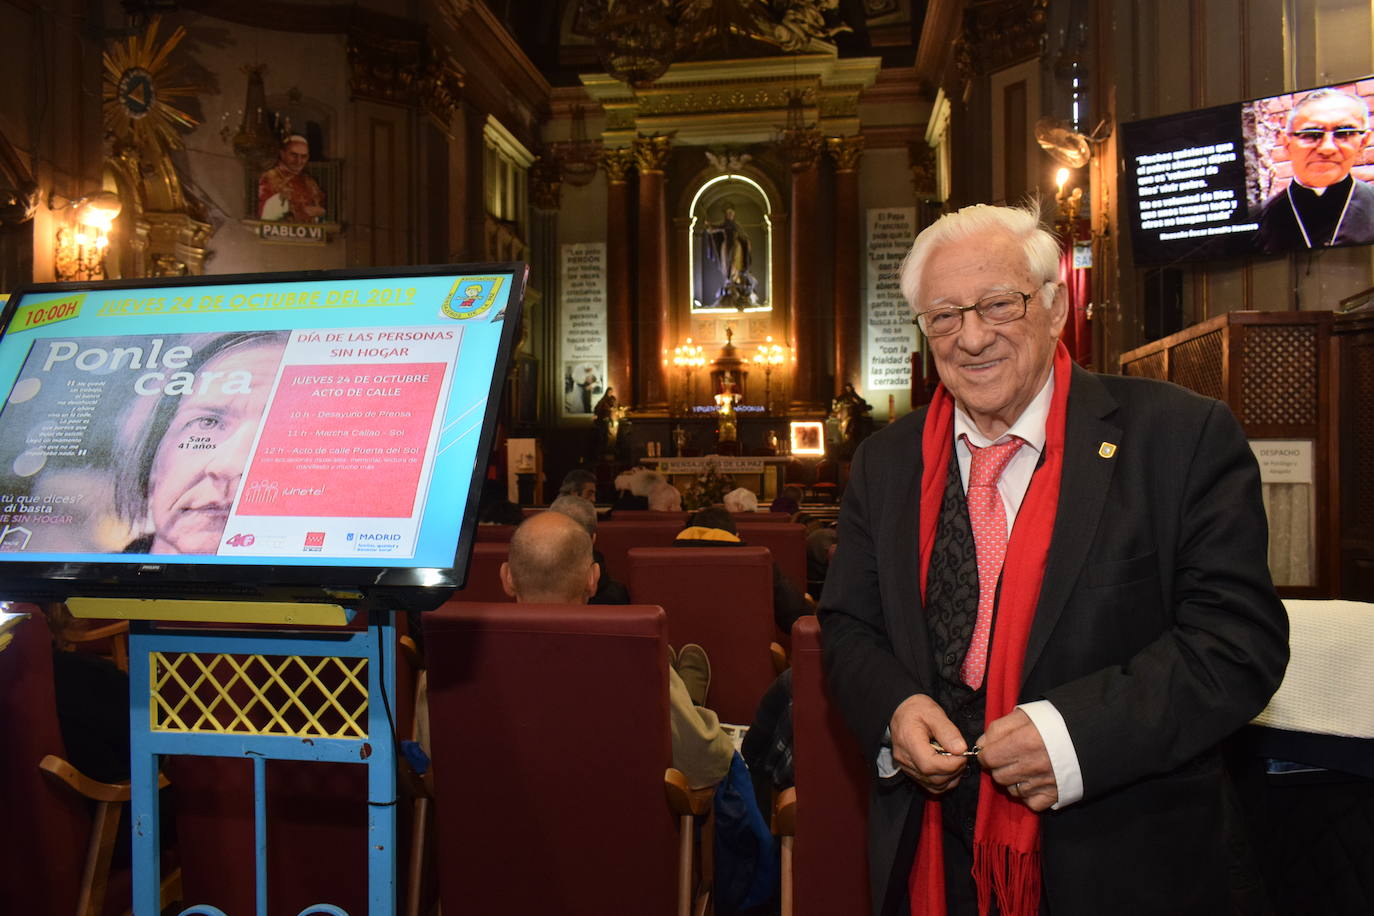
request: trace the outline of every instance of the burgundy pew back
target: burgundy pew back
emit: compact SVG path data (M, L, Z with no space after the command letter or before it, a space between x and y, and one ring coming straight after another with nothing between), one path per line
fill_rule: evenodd
M618 521L614 520L598 524L595 547L604 556L606 569L602 572L609 573L616 581L627 583L630 574L628 554L632 548L645 547L669 547L683 526L679 523L670 521Z
M445 912L598 914L675 912L677 827L664 798L664 774L671 761L667 682L667 647L664 612L658 607L453 604L424 616L435 789L439 891Z
M864 762L857 742L830 701L825 689L818 622L815 616L802 616L792 628L794 771L797 800L793 860L794 916L827 916L834 913L865 913L870 911L866 845L869 773L874 765Z
M11 644L0 653L0 784L3 788L4 829L0 831L0 913L68 916L75 911L91 823L86 801L67 788L44 776L38 764L45 755L67 756L58 725L53 678L51 636L39 608L31 605L14 605L10 611L31 613L32 617L15 625Z
M630 573L628 583L632 602L662 606L668 614L668 640L675 648L692 642L704 646L712 665L712 679L707 705L718 713L724 722L750 724L760 699L774 677L769 648L775 637L772 604L772 562L766 547L699 548L671 547L667 548L636 548L629 552Z
M767 547L780 572L792 582L800 592L805 592L807 583L806 548L806 528L798 523L780 524L741 524L737 526L741 539L750 545Z
M509 557L509 540L498 542L479 542L474 544L470 563L464 588L454 593L454 600L469 602L514 602L513 598L507 596L502 586L499 573L500 567Z

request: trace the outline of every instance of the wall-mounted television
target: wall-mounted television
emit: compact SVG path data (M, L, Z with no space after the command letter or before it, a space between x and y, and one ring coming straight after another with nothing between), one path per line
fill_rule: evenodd
M60 600L72 597L253 599L340 603L356 609L423 609L439 605L466 575L477 502L493 439L502 387L519 323L527 272L524 264L508 263L36 285L11 297L0 323L0 599Z
M1121 193L1136 263L1147 264L1289 252L1374 243L1374 147L1370 143L1370 106L1374 83L1366 79L1123 124L1121 128L1123 159Z

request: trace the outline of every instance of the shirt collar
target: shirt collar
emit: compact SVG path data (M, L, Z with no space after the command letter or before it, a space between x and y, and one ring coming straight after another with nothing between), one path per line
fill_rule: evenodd
M957 444L961 436L967 436L968 442L980 448L1006 441L1013 436L1020 438L1038 453L1043 452L1046 440L1046 427L1053 394L1054 374L1052 370L1041 389L1008 430L995 440L990 440L979 431L969 416L956 402L953 433Z

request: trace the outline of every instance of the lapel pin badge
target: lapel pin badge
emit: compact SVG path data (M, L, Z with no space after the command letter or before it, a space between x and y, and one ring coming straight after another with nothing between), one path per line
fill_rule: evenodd
M1102 442L1099 447L1098 451L1098 455L1105 459L1112 458L1117 450L1117 446L1115 444L1107 442Z

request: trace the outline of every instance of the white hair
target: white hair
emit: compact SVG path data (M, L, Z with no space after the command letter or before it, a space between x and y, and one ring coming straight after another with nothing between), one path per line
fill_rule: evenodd
M981 233L1000 233L1020 242L1024 249L1028 269L1043 285L1058 283L1060 248L1055 236L1041 225L1037 207L1009 207L978 204L942 216L918 235L900 268L900 286L902 294L914 314L920 310L917 300L925 264L933 251L946 244L961 242ZM1044 304L1047 309L1053 306L1054 296L1046 296Z
M1290 109L1286 122L1286 130L1292 131L1293 126L1302 110L1310 104L1329 98L1339 98L1349 101L1361 111L1363 115L1362 129L1369 129L1369 112L1368 105L1363 98L1335 88L1324 88L1313 91L1304 97Z
M726 510L735 513L750 513L758 510L758 500L756 495L749 489L741 487L724 494L723 503Z
M682 509L682 499L680 491L670 483L660 482L651 488L647 495L649 509L656 511L678 511Z

